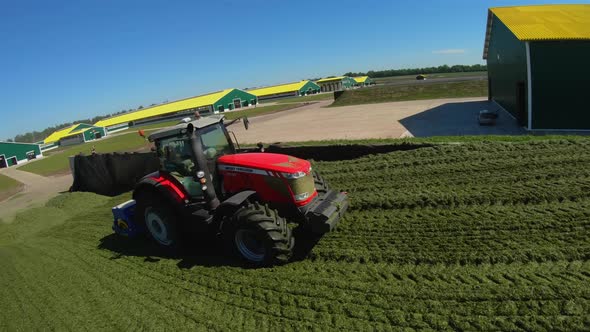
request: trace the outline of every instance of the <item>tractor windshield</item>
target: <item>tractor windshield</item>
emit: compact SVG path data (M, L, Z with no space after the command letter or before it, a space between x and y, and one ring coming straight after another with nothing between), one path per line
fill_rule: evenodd
M200 138L206 158L210 160L226 154L233 154L234 150L232 145L230 142L229 137L221 124L217 124L200 129L198 134Z

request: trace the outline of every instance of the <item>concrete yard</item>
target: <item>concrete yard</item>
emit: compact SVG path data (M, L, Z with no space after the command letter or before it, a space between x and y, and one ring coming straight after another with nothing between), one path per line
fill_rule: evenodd
M498 105L488 102L487 98L465 98L410 101L335 107L326 107L333 101L323 101L291 110L250 119L250 129L246 131L242 126L235 126L231 128L241 143L253 143L262 142L266 143L317 140L417 137L456 135L517 135L526 133L517 124L510 114L500 110L497 125L483 127L478 124L478 112L483 109L497 110Z

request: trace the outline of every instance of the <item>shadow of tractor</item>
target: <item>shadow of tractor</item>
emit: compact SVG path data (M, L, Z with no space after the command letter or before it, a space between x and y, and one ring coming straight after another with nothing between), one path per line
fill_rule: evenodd
M179 260L177 266L182 269L189 269L195 266L212 267L226 266L227 267L256 268L257 266L238 258L233 249L227 245L220 236L211 236L211 233L187 236L184 240L182 248L175 250L169 250L158 245L144 236L138 236L134 238L129 238L113 233L101 238L98 248L112 252L111 261L125 257L141 257L145 263L156 263L163 259L172 259ZM292 257L290 262L305 260L309 255L322 236L311 234L299 226L293 229L293 234L296 239Z

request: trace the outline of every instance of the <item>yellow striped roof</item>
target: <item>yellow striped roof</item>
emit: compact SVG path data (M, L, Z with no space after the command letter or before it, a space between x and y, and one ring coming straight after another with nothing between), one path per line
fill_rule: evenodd
M177 112L182 110L211 105L218 101L234 89L226 89L226 90L176 101L143 109L136 111L101 120L94 124L96 126L105 127L151 117Z
M322 83L320 82L325 82L337 80L341 80L347 77L345 76L340 76L336 77L324 78L317 81L315 82Z
M73 124L72 126L56 131L44 139L44 144L46 144L59 141L62 138L68 135L73 129L79 125L80 124Z
M579 40L590 39L590 5L586 4L580 4L576 5L540 5L528 6L500 7L490 8L491 12L502 21L519 40L523 41L546 40Z
M306 84L311 81L307 80L297 82L278 85L266 87L255 89L247 90L247 92L253 94L257 96L263 96L275 94L285 93L299 90Z
M368 78L368 76L362 76L360 77L354 77L353 79L358 83L365 83Z

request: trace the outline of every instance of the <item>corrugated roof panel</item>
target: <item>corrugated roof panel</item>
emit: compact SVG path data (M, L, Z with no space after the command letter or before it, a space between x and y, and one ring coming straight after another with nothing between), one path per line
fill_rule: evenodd
M101 120L93 125L100 127L105 127L152 117L176 112L187 109L196 108L213 104L235 89L227 89L225 90L205 95L194 97L172 102L166 104L155 106L105 119Z
M268 95L285 93L300 90L303 86L309 82L308 80L292 83L283 84L279 85L266 87L257 89L247 90L247 92L253 94L257 96L264 96Z
M590 40L590 5L586 4L579 4L577 5L544 5L528 6L500 7L490 8L490 11L508 27L520 41L549 40Z

